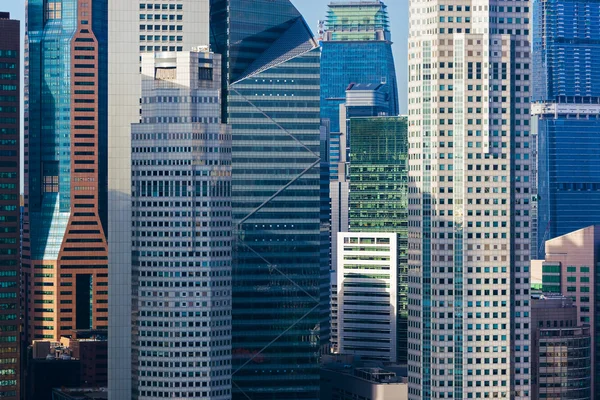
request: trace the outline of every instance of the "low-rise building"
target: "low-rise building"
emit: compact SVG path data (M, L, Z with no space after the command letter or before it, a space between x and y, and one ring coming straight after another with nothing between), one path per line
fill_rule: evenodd
M333 358L328 357L321 369L321 400L404 400L408 399L407 371L405 366L369 362L349 355L340 355Z
M586 325L578 325L577 308L572 300L561 295L543 295L538 298L532 298L531 302L532 360L531 367L532 399L559 400L566 399L591 400L591 344L590 327Z
M108 392L106 388L93 389L75 388L57 388L53 390L52 396L52 400L108 400Z

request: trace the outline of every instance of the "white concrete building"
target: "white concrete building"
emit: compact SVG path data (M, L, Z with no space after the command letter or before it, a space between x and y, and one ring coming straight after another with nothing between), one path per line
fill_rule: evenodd
M491 398L530 399L529 275L532 217L531 213L533 144L530 128L530 1L444 0L410 0L409 72L409 400Z
M136 393L132 389L132 370L137 368L136 360L132 356L132 315L133 307L131 197L131 125L140 122L141 79L140 68L140 53L159 51L189 51L197 47L209 44L209 1L181 0L157 0L152 2L152 10L144 0L108 0L108 148L108 193L109 292L109 398L113 400L130 399Z
M363 360L390 362L396 362L397 330L396 318L397 290L397 233L338 233L337 295L337 319L338 353L358 355Z
M138 399L182 398L225 399L231 398L231 144L231 132L220 119L221 56L206 52L181 52L147 53L142 56L142 121L132 126L132 263L134 280L133 301L134 310L133 357L137 363L133 373L134 389Z

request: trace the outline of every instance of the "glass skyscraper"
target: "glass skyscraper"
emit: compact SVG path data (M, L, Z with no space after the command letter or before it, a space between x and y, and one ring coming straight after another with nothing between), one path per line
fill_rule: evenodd
M397 303L391 308L396 314L397 334L396 361L401 364L407 364L408 288L408 155L407 117L372 117L370 118L351 118L349 124L352 143L350 154L350 172L349 227L350 232L358 232L397 233L397 270L396 295Z
M398 91L387 8L382 1L362 1L342 1L329 4L324 35L322 42L321 77L321 102L322 118L330 120L332 132L340 132L339 107L345 102L346 90L351 83L372 84L387 84L389 88L389 111L386 115L399 115Z
M29 0L27 6L27 58L25 145L25 170L23 267L27 278L28 339L57 339L74 329L106 328L108 324L108 254L106 235L107 186L107 1L91 0Z
M321 252L322 228L328 222L322 211L321 170L321 142L319 99L320 89L320 52L305 21L289 0L212 0L211 9L212 50L224 56L224 85L226 90L225 119L232 129L233 263L233 399L319 399L319 355L322 345L327 343L327 289L328 273L326 252Z
M533 98L532 113L536 116L538 129L539 215L537 246L539 257L543 258L543 245L544 241L600 222L600 110L600 3L581 0L553 0L543 1L535 0L533 10L534 19L533 30Z

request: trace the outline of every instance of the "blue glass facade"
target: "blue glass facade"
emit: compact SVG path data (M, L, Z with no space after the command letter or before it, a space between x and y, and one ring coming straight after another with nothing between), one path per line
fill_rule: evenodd
M539 256L543 257L544 241L600 222L600 122L598 114L600 110L600 3L593 1L550 0L534 2L533 75L533 100L537 103L533 113L538 115L538 139L539 203L538 244Z
M211 3L212 50L225 56L224 85L227 90L225 119L232 129L232 184L234 232L233 249L233 399L319 399L319 357L321 346L327 343L326 318L328 269L322 245L323 232L327 232L324 200L328 195L321 166L322 142L319 109L320 78L320 54L305 21L288 0L266 1L216 0Z
M543 119L539 121L539 210L540 248L543 253L543 241L595 224L600 223L600 132L600 118L590 116L585 119L564 117Z
M56 260L57 258L70 215L70 181L71 161L69 149L71 145L70 126L71 112L70 108L71 96L70 84L71 80L71 40L77 27L76 14L77 0L68 0L51 2L46 0L29 0L28 5L28 31L29 45L28 128L29 142L26 169L27 176L26 189L30 219L31 243L31 258L35 260Z
M340 132L339 111L339 106L345 102L346 90L351 83L375 84L385 83L389 86L390 98L389 115L398 115L399 110L397 81L386 7L383 3L375 1L365 5L361 5L356 2L340 2L330 4L324 40L321 44L322 48L321 71L322 82L321 87L321 108L322 118L331 120L331 132Z
M534 27L533 47L534 51L533 57L535 72L533 76L534 88L533 101L549 101L575 103L588 103L597 104L600 97L600 2L584 0L535 0L533 9Z

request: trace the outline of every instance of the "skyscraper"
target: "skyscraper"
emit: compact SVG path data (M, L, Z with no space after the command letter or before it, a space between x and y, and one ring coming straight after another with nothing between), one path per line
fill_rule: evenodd
M392 359L401 364L407 364L408 290L408 133L407 117L384 117L350 118L349 129L352 142L350 156L350 174L349 231L363 233L372 232L396 234L396 244L395 255L393 289L395 295L391 305L396 334L396 353Z
M331 121L331 132L340 132L339 106L345 102L345 90L351 83L374 84L387 84L389 88L389 111L386 115L398 115L399 110L398 93L389 22L387 7L381 0L362 0L360 1L337 1L329 4L322 46L321 75L321 103L322 117Z
M409 398L423 400L435 398L530 398L529 262L531 218L531 184L532 156L529 105L530 88L529 1L496 2L484 1L461 1L455 2L410 0L409 70L409 251Z
M20 21L11 20L9 13L0 12L0 85L0 353L2 354L0 384L0 398L14 400L19 399L20 375L20 348L21 342L20 325L21 321L20 300L20 175L20 70L21 41L20 36Z
M108 252L106 239L107 135L106 111L107 13L106 2L83 0L67 3L45 0L29 0L27 7L27 93L25 135L25 196L23 259L24 273L28 275L26 288L27 326L28 339L57 339L73 329L106 328L108 324Z
M205 50L201 52L165 52L144 54L142 58L142 121L132 127L132 195L134 303L134 320L133 356L137 362L134 368L134 399L180 398L231 399L231 136L226 125L220 123L221 115L220 105L221 73L220 57Z
M350 138L347 129L347 119L354 116L398 115L398 91L387 10L387 6L379 0L367 1L337 1L329 4L325 27L321 43L321 95L320 99L321 117L330 131L330 146L329 151L331 211L331 266L334 292L336 279L338 232L346 232L348 228L348 196L349 190L348 151L350 144ZM337 307L332 302L332 311Z
M329 172L330 182L329 186L331 217L331 248L332 292L332 330L336 320L335 301L337 280L335 270L337 266L338 244L337 235L341 232L347 232L349 228L349 220L350 166L349 162L350 142L349 120L353 117L369 117L390 115L390 100L389 85L379 84L373 84L351 83L346 89L343 103L339 105L339 119L340 123L339 132L329 132ZM333 351L335 351L335 337L331 335ZM330 125L328 120L323 120L328 126Z
M553 0L543 1L535 0L533 4L533 66L533 102L531 109L537 121L539 144L539 207L538 242L539 256L543 256L544 241L600 222L600 161L597 156L600 145L600 62L599 55L600 48L600 3L581 0L575 1Z
M133 370L137 370L137 360L132 357L132 340L137 331L133 329L137 310L137 303L133 302L136 291L137 278L133 276L132 261L132 146L131 142L132 124L140 123L141 76L140 71L140 53L153 52L190 51L194 48L208 45L209 1L184 0L178 1L160 0L150 3L140 0L108 0L108 145L109 151L108 174L108 220L110 292L109 313L109 396L111 400L130 399L136 390ZM161 373L170 368L162 364Z
M233 399L319 399L319 354L321 345L327 343L328 291L329 265L321 252L322 228L327 222L321 211L321 161L319 99L320 52L305 21L289 0L213 0L211 4L211 50L224 55L224 86L227 92L225 116L233 134L232 169L233 220L234 224L233 291Z

